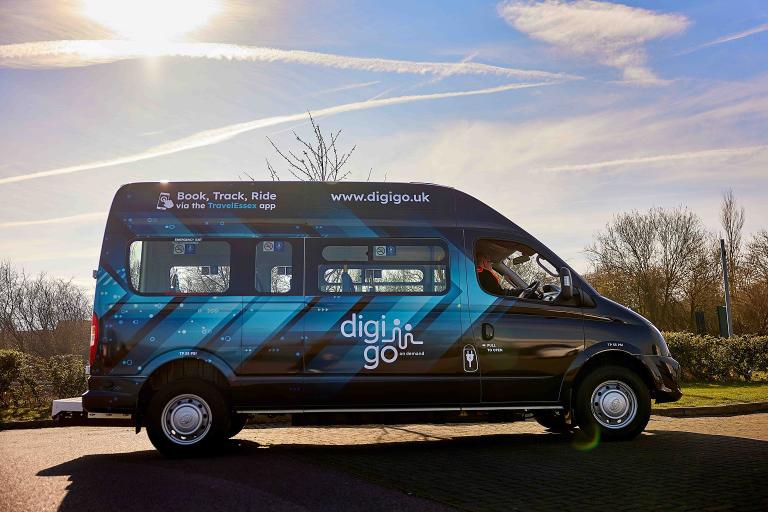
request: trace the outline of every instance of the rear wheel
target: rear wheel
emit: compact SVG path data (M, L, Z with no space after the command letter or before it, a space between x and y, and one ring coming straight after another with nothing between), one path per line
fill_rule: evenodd
M574 428L572 424L566 421L565 414L560 410L547 410L545 411L538 411L534 413L534 418L538 423L552 432L561 433L570 432Z
M184 456L197 455L207 452L225 439L230 427L230 414L225 400L221 393L213 384L200 380L183 380L170 383L159 390L152 396L147 410L146 427L151 442L161 452L170 456Z
M585 377L579 386L576 395L576 421L581 429L603 440L628 440L636 437L644 430L650 418L651 400L648 388L641 378L631 370L618 366L606 366L597 368Z
M244 427L248 419L248 415L242 414L232 413L230 419L230 425L229 429L227 433L227 438L231 438L237 435Z

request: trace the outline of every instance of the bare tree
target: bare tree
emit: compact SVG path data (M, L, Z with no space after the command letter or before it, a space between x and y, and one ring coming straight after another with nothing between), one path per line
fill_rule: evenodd
M754 235L748 246L748 259L756 272L760 277L768 279L768 230L763 229Z
M738 206L734 193L731 188L723 193L720 214L721 225L724 232L723 237L726 244L726 262L728 269L729 288L731 297L734 331L743 332L746 327L742 312L750 306L745 303L746 298L742 292L748 288L746 281L747 277L742 265L743 259L742 235L745 218L744 208Z
M17 322L19 306L22 301L21 296L23 289L23 277L8 261L0 261L0 340L4 345L11 346L20 350L25 350L25 345L24 340L19 331L19 326Z
M720 218L721 224L724 231L724 237L726 244L726 257L729 268L729 285L732 290L737 291L740 274L740 270L742 243L742 233L745 220L745 212L744 208L737 205L736 199L732 189L730 189L723 193L723 197L721 205Z
M637 310L662 328L677 328L690 325L691 315L690 305L685 304L694 292L698 294L705 283L701 282L700 266L711 260L711 238L696 215L682 207L670 210L655 208L645 212L632 212L618 215L586 250L592 266L591 278L596 287L603 293L624 303Z
M768 335L768 232L764 229L755 234L747 246L744 268L745 277L743 286L738 295L740 299L737 320L741 331L764 335Z
M0 262L0 345L46 356L55 354L78 353L84 354L87 348L88 321L91 305L83 289L68 281L49 277L43 273L33 278L16 269L9 262Z
M719 244L716 237L713 233L709 233L703 243L703 247L694 254L691 269L691 273L684 285L684 296L683 301L687 306L692 327L696 325L695 315L697 311L704 313L706 324L713 328L717 325L716 306L720 304L721 292L721 281L719 277L719 269L717 263L719 259Z
M298 152L282 151L269 136L267 138L271 145L287 166L287 171L296 179L300 181L342 181L348 177L351 171L343 169L356 149L354 145L350 151L340 151L336 145L342 130L332 132L327 136L323 134L319 126L309 112L309 119L313 129L314 141L309 142L305 140L294 131L292 132L300 147ZM267 158L266 163L272 179L276 181L280 181L280 174Z

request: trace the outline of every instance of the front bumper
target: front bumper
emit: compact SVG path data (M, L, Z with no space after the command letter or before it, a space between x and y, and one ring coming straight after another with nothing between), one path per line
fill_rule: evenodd
M656 403L673 402L679 400L682 396L680 385L681 368L679 363L671 357L667 356L660 356L644 355L639 357L643 363L648 369L654 382L654 396L656 399Z
M82 397L83 408L89 412L135 414L137 408L139 392L147 377L105 376L92 376L88 379L88 389Z

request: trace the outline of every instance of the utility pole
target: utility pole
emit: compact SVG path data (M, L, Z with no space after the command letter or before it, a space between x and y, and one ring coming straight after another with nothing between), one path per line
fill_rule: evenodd
M726 309L727 329L727 337L731 337L733 333L732 317L730 292L727 259L724 239L720 239L720 249L722 266Z

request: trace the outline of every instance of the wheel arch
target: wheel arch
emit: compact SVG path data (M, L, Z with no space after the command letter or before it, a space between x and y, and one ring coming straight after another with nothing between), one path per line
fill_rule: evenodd
M565 376L560 393L561 399L568 407L572 407L574 394L585 377L597 367L615 365L627 368L637 374L646 385L652 398L655 397L656 388L652 373L638 357L639 353L635 347L626 344L621 348L615 348L607 346L602 346L585 353L572 364Z
M177 350L165 354L155 359L141 372L147 377L138 393L137 411L142 415L154 391L166 384L178 380L194 378L213 383L222 393L226 398L230 397L230 386L234 373L229 365L213 354L195 349L189 350Z

